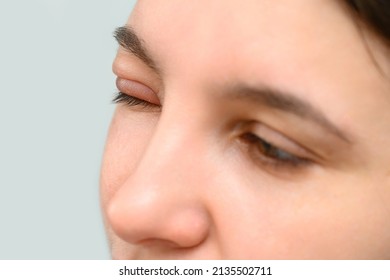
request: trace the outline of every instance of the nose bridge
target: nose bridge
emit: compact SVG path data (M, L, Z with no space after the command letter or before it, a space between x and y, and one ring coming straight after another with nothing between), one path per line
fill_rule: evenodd
M195 160L201 160L201 155L206 151L204 135L198 128L197 123L193 121L187 116L182 117L173 115L162 115L156 130L151 139L137 167L136 172L141 176L146 172L150 176L161 177L178 182L181 180L188 180L187 176L191 176L192 172L187 172L194 168L193 164Z
M163 240L181 247L191 247L201 242L207 236L209 220L207 210L202 202L202 196L199 190L199 179L198 175L202 173L203 166L200 162L204 148L202 137L194 125L194 123L188 122L183 118L173 119L162 115L154 133L140 161L125 183L120 188L112 199L108 216L112 226L119 236L131 243L139 244L149 240Z

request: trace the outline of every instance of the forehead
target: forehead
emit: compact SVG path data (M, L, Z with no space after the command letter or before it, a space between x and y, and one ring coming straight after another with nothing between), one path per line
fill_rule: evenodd
M165 80L173 78L178 81L222 81L235 79L250 84L258 84L265 81L272 86L301 93L316 103L335 102L328 93L348 95L348 93L355 94L354 81L360 81L355 85L361 92L377 90L372 88L378 80L378 72L368 54L356 25L340 1L326 0L280 0L276 1L266 0L190 0L186 1L176 0L167 1L161 0L141 0L137 4L128 22L145 41L145 45L166 75ZM317 92L309 97L307 92Z
M233 0L214 1L198 0L187 1L173 0L169 1L157 0L140 0L131 16L129 22L144 39L148 49L164 68L174 67L175 69L186 61L198 62L207 69L211 69L216 65L221 66L227 70L236 71L235 76L242 74L247 76L255 70L257 74L274 76L274 71L280 71L282 66L287 71L293 65L311 65L311 67L321 61L322 67L326 67L323 60L324 56L332 57L340 63L346 62L354 64L354 61L346 61L345 57L349 57L352 53L364 60L368 59L359 34L354 23L348 15L339 1L325 0L280 0L276 1L264 0L245 1ZM329 61L329 66L333 66L333 62ZM261 69L266 69L265 73L261 73ZM343 65L351 67L356 65Z

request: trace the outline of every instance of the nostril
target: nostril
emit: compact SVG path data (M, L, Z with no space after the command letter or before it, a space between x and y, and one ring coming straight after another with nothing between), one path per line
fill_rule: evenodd
M210 221L208 216L206 212L202 211L202 209L198 209L186 209L185 210L172 215L166 226L167 232L167 236L180 247L187 248L197 246L205 240L209 234L210 225Z

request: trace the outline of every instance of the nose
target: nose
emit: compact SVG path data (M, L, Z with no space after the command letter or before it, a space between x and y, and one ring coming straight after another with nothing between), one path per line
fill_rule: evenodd
M135 245L142 245L163 244L175 248L187 248L199 245L208 237L210 225L210 216L202 198L201 173L202 164L193 160L201 161L199 155L200 146L192 138L192 144L188 147L188 140L190 136L183 133L173 139L169 137L170 133L168 129L161 129L155 133L136 168L131 173L123 185L119 187L117 191L109 202L107 214L107 220L115 234L123 240ZM193 157L196 152L198 157Z

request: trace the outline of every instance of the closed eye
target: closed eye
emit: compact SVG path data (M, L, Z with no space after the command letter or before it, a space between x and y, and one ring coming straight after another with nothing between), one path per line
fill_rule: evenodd
M157 105L133 96L121 92L117 92L114 97L112 101L113 103L118 104L122 103L130 107L134 107L139 106L143 109L146 109L159 107L161 107Z

